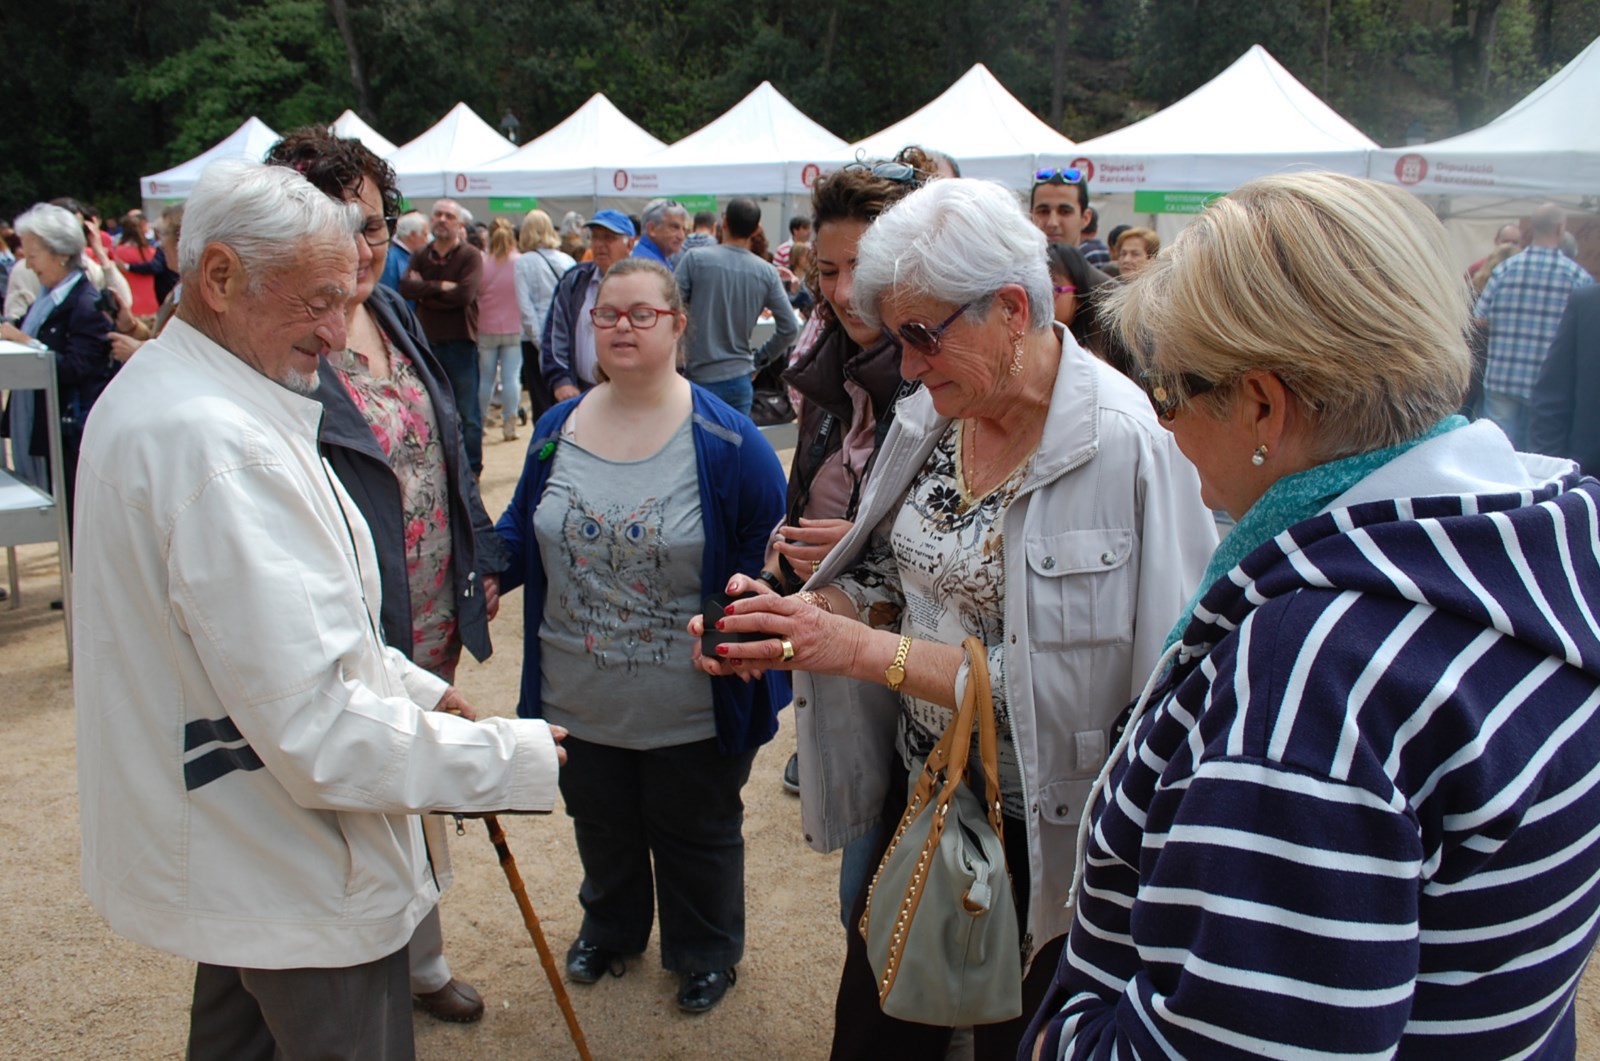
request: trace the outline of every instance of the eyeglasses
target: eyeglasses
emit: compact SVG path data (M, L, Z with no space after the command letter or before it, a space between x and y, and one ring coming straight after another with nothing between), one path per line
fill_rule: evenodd
M1066 168L1047 168L1038 170L1034 176L1035 184L1053 183L1064 184L1079 184L1085 180L1085 174L1080 170L1074 167Z
M1159 419L1170 422L1175 419L1177 408L1186 400L1214 390L1218 384L1201 376L1191 373L1182 373L1172 377L1155 376L1141 373L1139 381Z
M612 307L597 307L590 310L590 319L596 328L607 329L616 327L625 315L633 328L642 330L654 328L662 316L675 316L677 311L670 309L662 309L641 305L629 307L626 311L620 311Z
M385 245L393 236L398 218L398 215L387 215L382 217L374 216L369 216L364 223L360 232L363 239L371 246L375 247Z
M892 161L879 162L870 164L859 161L844 165L843 170L850 172L866 172L874 177L898 183L914 184L919 182L917 170L908 163Z
M1060 284L1052 286L1054 293L1058 295L1075 292L1077 288L1072 284Z
M898 327L898 336L903 342L912 346L927 356L936 356L940 353L943 335L950 326L967 311L973 303L969 302L963 305L940 324L932 327L918 322L908 322Z

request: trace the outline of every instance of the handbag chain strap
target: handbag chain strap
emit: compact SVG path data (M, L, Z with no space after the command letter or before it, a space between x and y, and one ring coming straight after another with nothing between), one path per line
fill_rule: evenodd
M969 637L963 642L969 663L967 684L956 715L929 756L912 795L869 886L868 898L859 927L865 936L880 876L911 823L930 800L941 775L945 780L929 813L935 815L897 912L884 971L878 983L881 1006L888 997L898 973L910 926L920 903L932 858L943 832L949 807L965 775L975 719L979 730L979 751L984 779L986 814L997 835L1003 840L997 754L997 732L987 660L987 649L979 638Z

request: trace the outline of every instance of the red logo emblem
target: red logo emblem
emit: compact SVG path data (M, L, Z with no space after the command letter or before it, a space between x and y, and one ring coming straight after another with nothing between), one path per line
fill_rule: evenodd
M466 174L456 174L454 181L455 189L459 192L466 192L468 185L468 180Z
M812 187L814 183L819 177L821 172L819 166L815 164L808 164L803 167L801 177L803 186L808 188Z
M626 170L620 169L614 172L613 181L614 187L619 192L625 191L629 184L629 177Z
M1086 180L1092 182L1094 177L1095 169L1093 162L1087 158L1080 157L1073 160L1070 164L1071 168L1076 168L1083 172Z
M1396 178L1400 184L1409 186L1418 184L1426 178L1428 171L1428 164L1425 158L1418 154L1410 153L1398 158L1395 167Z

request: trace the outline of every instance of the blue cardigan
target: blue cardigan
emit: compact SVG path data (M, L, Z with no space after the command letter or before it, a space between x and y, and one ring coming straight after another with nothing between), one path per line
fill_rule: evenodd
M785 477L775 453L750 420L698 386L693 389L693 437L705 536L701 570L701 597L723 590L733 573L756 574L761 571L769 538L785 511ZM496 526L507 547L509 566L501 575L502 593L524 585L525 639L519 717L542 716L539 630L542 623L546 583L532 518L560 451L560 430L582 396L557 404L537 421L524 470L513 498ZM774 737L778 712L791 698L788 674L769 670L763 679L748 683L734 677L711 678L719 751L735 755L758 747Z

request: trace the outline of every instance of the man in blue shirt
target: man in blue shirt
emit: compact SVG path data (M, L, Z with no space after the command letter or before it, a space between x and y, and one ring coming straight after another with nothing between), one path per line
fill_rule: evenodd
M379 282L398 293L400 280L409 267L411 256L425 246L429 239L429 221L419 212L412 211L404 214L397 221L389 252ZM415 311L415 303L408 299L408 305Z
M1543 204L1534 211L1529 221L1530 247L1496 267L1480 296L1474 313L1480 325L1488 329L1488 350L1481 415L1501 426L1517 450L1528 449L1534 387L1572 292L1593 282L1588 273L1558 250L1565 224L1565 212L1555 204Z
M676 258L686 239L689 219L686 209L674 199L657 198L648 203L641 216L644 233L633 248L632 255L655 260L670 269L674 268Z

